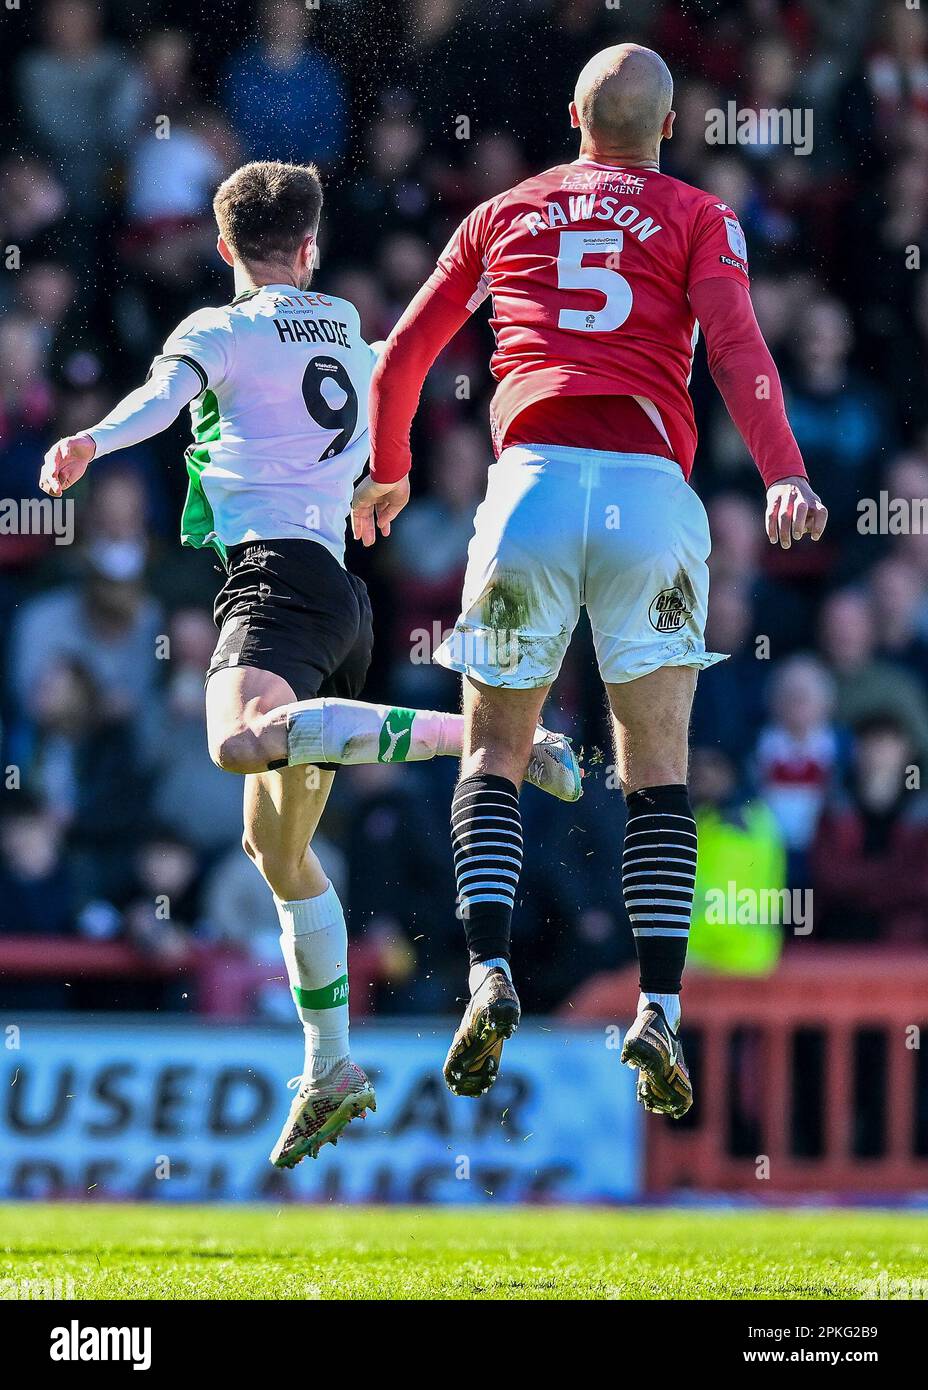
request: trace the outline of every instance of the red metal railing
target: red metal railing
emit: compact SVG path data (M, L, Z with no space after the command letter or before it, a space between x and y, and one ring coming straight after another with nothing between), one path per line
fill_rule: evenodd
M187 980L197 989L199 1012L224 1017L236 1017L247 1013L247 1001L254 988L255 967L241 951L221 945L193 942L177 954L166 957L145 953L129 943L118 941L99 942L78 938L60 937L0 935L0 979L45 979L63 981L121 979L147 980L180 978Z
M928 1048L928 953L800 944L790 950L774 975L762 978L739 978L688 971L684 993L684 1029L697 1040L696 1098L691 1123L647 1117L647 1190L659 1195L684 1188L763 1194L777 1192L896 1194L928 1190L928 1153L918 1153L916 1121L920 1044ZM855 1152L854 1043L863 1029L884 1035L883 1142L872 1157ZM797 1086L796 1038L806 1029L822 1038L820 1153L813 1158L797 1155L793 1117ZM596 977L579 990L561 1016L578 1021L626 1022L637 995L636 969ZM753 1037L759 1050L753 1076L759 1152L750 1156L734 1152L730 1096L739 1084L734 1044L737 1037ZM768 1158L766 1181L758 1181L760 1156Z

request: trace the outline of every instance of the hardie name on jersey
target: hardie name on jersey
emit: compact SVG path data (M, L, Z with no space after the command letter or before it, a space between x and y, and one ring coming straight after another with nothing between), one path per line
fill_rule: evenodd
M344 322L333 322L325 318L311 319L284 319L274 318L273 321L281 342L326 342L350 349L351 345L348 337L347 326Z
M627 203L616 209L619 198L592 194L569 196L566 209L561 202L548 202L543 212L533 211L523 215L522 220L532 236L537 236L540 231L568 225L573 222L587 222L591 220L601 220L626 229L643 242L663 228L650 217L642 215L639 207Z

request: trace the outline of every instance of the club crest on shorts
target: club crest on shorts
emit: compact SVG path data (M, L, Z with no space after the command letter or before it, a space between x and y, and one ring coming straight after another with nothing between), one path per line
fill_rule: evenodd
M659 633L675 632L682 628L691 615L692 610L688 605L683 591L678 585L660 591L651 602L648 616L651 624Z

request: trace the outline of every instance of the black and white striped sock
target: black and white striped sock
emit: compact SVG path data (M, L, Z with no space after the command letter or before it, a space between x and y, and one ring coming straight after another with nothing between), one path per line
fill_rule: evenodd
M522 831L517 788L509 779L492 774L476 774L458 782L452 802L452 838L458 894L471 965L494 959L509 960L512 912L522 864Z
M697 854L696 826L685 785L665 785L638 790L627 795L627 817L623 855L623 892L626 909L632 924L640 970L640 988L645 995L680 993L692 910Z

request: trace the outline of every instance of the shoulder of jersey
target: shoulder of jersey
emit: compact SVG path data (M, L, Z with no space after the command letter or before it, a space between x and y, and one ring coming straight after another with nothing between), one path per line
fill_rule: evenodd
M723 202L714 194L673 175L665 174L661 171L663 178L673 185L681 201L693 212L716 209L720 214L733 218L737 218L737 214L730 206Z
M175 334L182 334L198 330L229 327L231 304L221 306L207 306L194 311L179 324L175 330Z
M308 294L319 294L321 302L319 307L326 310L331 310L353 317L358 320L360 319L359 311L352 301L329 293L321 289L317 290L309 289Z

